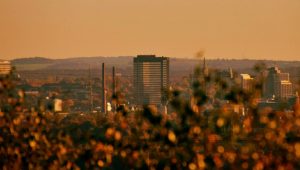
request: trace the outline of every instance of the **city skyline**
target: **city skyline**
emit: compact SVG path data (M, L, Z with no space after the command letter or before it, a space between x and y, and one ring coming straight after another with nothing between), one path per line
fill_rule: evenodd
M213 0L209 1L205 0L199 1L194 0L186 2L180 0L166 1L148 1L142 0L114 1L98 1L94 0L86 1L81 0L45 1L31 0L27 1L7 0L0 2L0 35L1 39L0 54L0 59L9 59L38 56L50 58L64 58L86 56L118 56L122 55L133 56L137 54L154 54L171 57L193 58L198 50L204 50L207 59L222 58L234 58L288 60L299 60L300 52L300 25L299 21L300 15L299 9L300 1L294 0L284 1L280 0L252 1L230 0L225 2Z
M113 170L150 169L187 169L191 170L206 169L251 169L255 170L270 169L300 169L300 7L300 0L122 0L0 0L0 169L109 169Z

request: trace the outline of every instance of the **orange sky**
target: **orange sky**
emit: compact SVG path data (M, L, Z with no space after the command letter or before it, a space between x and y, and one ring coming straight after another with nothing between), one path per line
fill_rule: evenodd
M87 56L118 56L142 54L154 54L175 57L193 57L198 50L205 49L207 58L240 58L290 60L300 60L300 0L0 0L0 59L40 56L54 58L61 58Z

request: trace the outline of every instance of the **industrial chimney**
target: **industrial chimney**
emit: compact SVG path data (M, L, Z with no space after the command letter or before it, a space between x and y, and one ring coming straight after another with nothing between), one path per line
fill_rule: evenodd
M105 115L107 110L106 105L106 88L105 73L105 63L102 63L102 111Z
M115 68L113 65L112 72L112 95L114 99L112 100L116 100L116 81L115 72ZM116 109L116 101L112 101L113 108L112 106L112 108L115 113Z
M113 94L115 97L116 93L116 83L115 72L115 68L113 65L112 72L112 82L113 80L112 85Z

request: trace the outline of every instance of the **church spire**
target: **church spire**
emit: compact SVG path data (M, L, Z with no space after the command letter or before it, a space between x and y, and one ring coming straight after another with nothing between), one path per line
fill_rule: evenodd
M207 66L205 57L204 56L203 63L203 74L204 76L208 76L209 72L208 74L208 67Z

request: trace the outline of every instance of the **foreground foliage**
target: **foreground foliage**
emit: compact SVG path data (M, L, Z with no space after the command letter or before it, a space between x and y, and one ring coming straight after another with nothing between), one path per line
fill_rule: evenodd
M107 115L92 114L82 115L70 115L66 117L44 112L37 109L27 110L23 107L24 99L22 91L16 91L13 82L10 77L1 79L0 85L1 105L0 120L0 165L2 169L145 169L260 169L300 169L300 107L298 102L291 112L281 111L273 111L269 109L258 110L254 99L255 93L249 94L233 88L227 92L227 99L233 103L243 103L249 108L247 115L240 115L232 111L230 103L221 103L216 107L206 109L210 101L203 87L203 80L210 81L208 76L193 83L192 99L188 100L184 99L177 90L169 93L169 101L173 108L173 112L168 115L160 114L155 107L147 107L133 114L121 106L115 114L111 113ZM226 87L216 78L214 81L220 85L222 91Z

